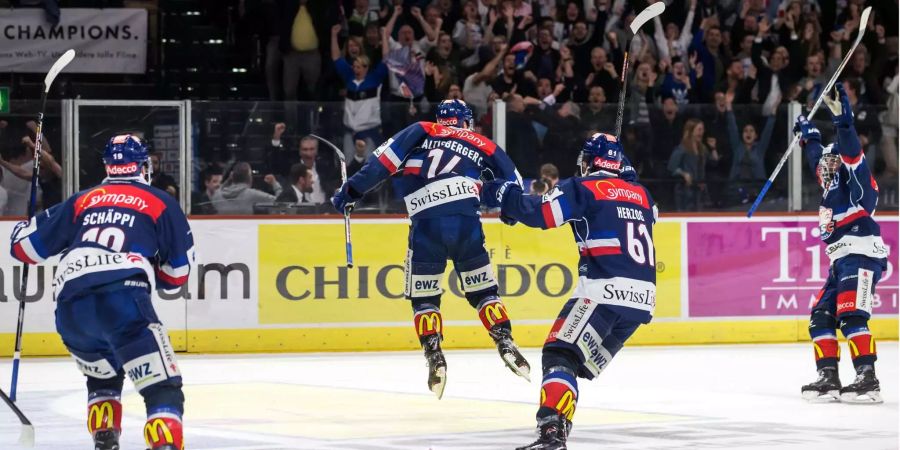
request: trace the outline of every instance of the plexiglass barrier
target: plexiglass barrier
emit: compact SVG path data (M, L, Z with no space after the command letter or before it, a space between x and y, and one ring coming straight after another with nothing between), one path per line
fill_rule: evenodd
M338 161L331 145L306 137L312 133L333 144L345 157L352 176L377 146L399 130L420 120L433 121L434 104L380 103L380 109L363 118L340 102L316 103L189 101L158 105L90 102L74 108L73 101L50 101L44 125L51 157L63 170L42 168L40 205L59 203L63 196L102 181L101 149L112 135L124 132L141 132L158 158L156 184L177 196L194 215L281 215L334 213L327 200L340 183ZM663 212L745 212L787 148L792 120L785 106L766 112L761 105L679 105L669 102L662 105L637 105L626 109L621 137L626 154ZM595 132L615 133L616 104L597 103L547 105L533 99L512 99L502 104L504 115L488 110L476 116L476 131L506 143L505 148L525 179L528 192L544 193L557 179L575 175L578 153L584 140ZM7 192L3 215L23 215L31 164L28 122L36 117L38 102L13 101L10 115L0 115L3 174L0 186ZM879 211L898 210L897 161L897 130L883 106L866 108L857 113L857 125L873 176L879 187ZM759 210L769 212L816 211L822 194L809 167L804 159L800 178L792 181L786 164ZM388 179L357 204L359 213L404 213L404 204L394 187L394 179ZM815 119L827 144L833 139L832 127L824 110ZM68 155L77 152L76 164L70 172L65 169Z

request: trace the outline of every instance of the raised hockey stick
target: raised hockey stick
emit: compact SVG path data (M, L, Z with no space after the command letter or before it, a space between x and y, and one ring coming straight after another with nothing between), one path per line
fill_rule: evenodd
M624 55L622 69L622 73L620 78L621 88L619 96L615 133L617 140L620 140L621 131L623 120L625 102L627 90L627 73L629 65L629 51L633 38L644 24L650 21L655 17L659 16L665 9L665 2L658 2L650 5L639 13L634 19L630 25L630 29L632 33L628 38L624 48Z
M34 430L33 426L29 420L13 401L0 388L0 397L12 410L19 419L23 426L20 433L18 444L27 447L34 447Z
M857 37L849 51L844 58L827 84L821 92L814 105L807 115L807 119L811 119L817 111L823 101L824 97L830 92L843 69L849 61L855 50L863 38L868 22L872 7L870 6L865 9L861 14L859 28ZM762 200L785 163L788 159L799 142L800 137L800 133L796 133L794 137L781 159L761 190L748 212L746 217L750 218L761 203Z
M353 206L351 205L347 205L344 210L345 240L346 264L348 268L353 268L352 246L350 222L350 216ZM333 149L339 160L340 164L342 182L344 185L347 181L347 172L345 156L341 150L329 141L315 134L310 134L311 137L315 138L324 143Z

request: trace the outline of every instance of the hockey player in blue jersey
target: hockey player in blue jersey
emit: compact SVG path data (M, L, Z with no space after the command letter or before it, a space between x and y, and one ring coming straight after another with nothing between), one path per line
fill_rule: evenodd
M83 191L16 226L11 238L11 255L26 264L37 264L55 255L61 256L53 281L56 304L56 325L63 342L86 377L88 396L88 426L97 450L118 450L122 416L121 392L126 373L144 399L147 416L144 434L148 447L153 450L180 450L184 449L182 425L183 403L182 380L172 345L150 301L153 288L173 289L187 282L193 255L193 240L187 220L174 197L149 185L151 169L147 147L134 135L120 135L112 138L105 148L103 159L108 177L97 187Z
M652 233L657 214L655 205L647 190L635 180L636 174L624 158L622 148L614 136L598 132L585 142L579 161L581 176L564 180L543 196L525 195L521 186L514 183L491 182L485 185L482 198L489 207L501 207L501 214L530 227L548 229L570 224L580 253L578 282L571 299L565 303L544 344L542 358L543 377L537 420L540 435L537 441L518 450L564 450L578 399L577 377L592 379L600 374L639 326L650 322L655 306L656 284L655 254Z
M494 341L505 364L516 374L528 378L530 367L513 341L509 316L498 294L498 287L485 246L479 211L479 194L482 177L504 180L520 186L522 181L512 162L503 150L487 138L472 131L473 116L467 105L459 100L447 100L438 105L437 122L417 122L400 131L377 148L362 169L352 177L336 193L331 202L339 211L358 200L367 192L392 175L399 175L395 185L404 197L411 222L405 270L406 281L405 294L412 304L415 328L429 367L428 387L441 399L446 381L446 363L441 347L443 324L440 308L442 289L440 285L447 259L452 260L467 300L477 311L483 325Z
M835 400L857 403L881 403L880 386L873 369L877 357L875 343L868 326L874 300L874 289L887 265L888 249L880 236L880 228L874 219L878 196L878 187L870 169L854 126L852 109L842 83L837 83L834 100L825 95L825 102L831 113L837 141L823 148L820 132L801 115L794 130L801 132L801 142L809 165L814 171L823 194L819 210L819 232L831 264L828 278L813 307L809 326L819 378L814 382L801 388L802 396L809 400ZM842 387L838 374L839 348L836 331L839 327L846 338L857 375L853 383Z

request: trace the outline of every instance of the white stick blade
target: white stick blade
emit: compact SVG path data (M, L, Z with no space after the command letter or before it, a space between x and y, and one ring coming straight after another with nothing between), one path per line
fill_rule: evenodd
M662 13L665 9L665 3L660 1L661 2L654 3L650 5L638 14L632 22L630 27L632 34L636 34L643 25Z
M860 20L858 33L857 42L861 39L864 34L868 24L872 8L871 6L865 8L860 17Z
M44 82L45 93L48 93L53 82L59 73L74 59L75 55L74 49L69 49L62 55L59 58L52 66L46 76Z
M18 442L19 446L26 448L33 448L35 443L35 434L34 429L32 425L23 425Z

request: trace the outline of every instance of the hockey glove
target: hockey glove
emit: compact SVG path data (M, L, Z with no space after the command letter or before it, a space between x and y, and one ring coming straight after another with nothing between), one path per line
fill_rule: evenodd
M850 127L853 123L853 112L842 81L835 84L835 92L833 98L826 94L823 96L823 100L831 113L832 117L832 122L835 126L842 127Z
M10 237L12 243L18 242L19 238L19 234L26 228L27 228L30 222L28 221L20 221L15 225Z
M501 208L504 197L509 190L510 186L517 186L517 184L513 182L502 180L494 180L484 184L481 193L481 200L484 205L489 208Z
M331 202L338 212L343 213L348 206L351 206L363 196L358 193L347 183L345 183L336 191L334 196L331 198Z
M801 115L797 118L797 120L792 132L801 134L801 146L805 146L810 142L821 143L821 133L814 125L809 122L805 116Z

